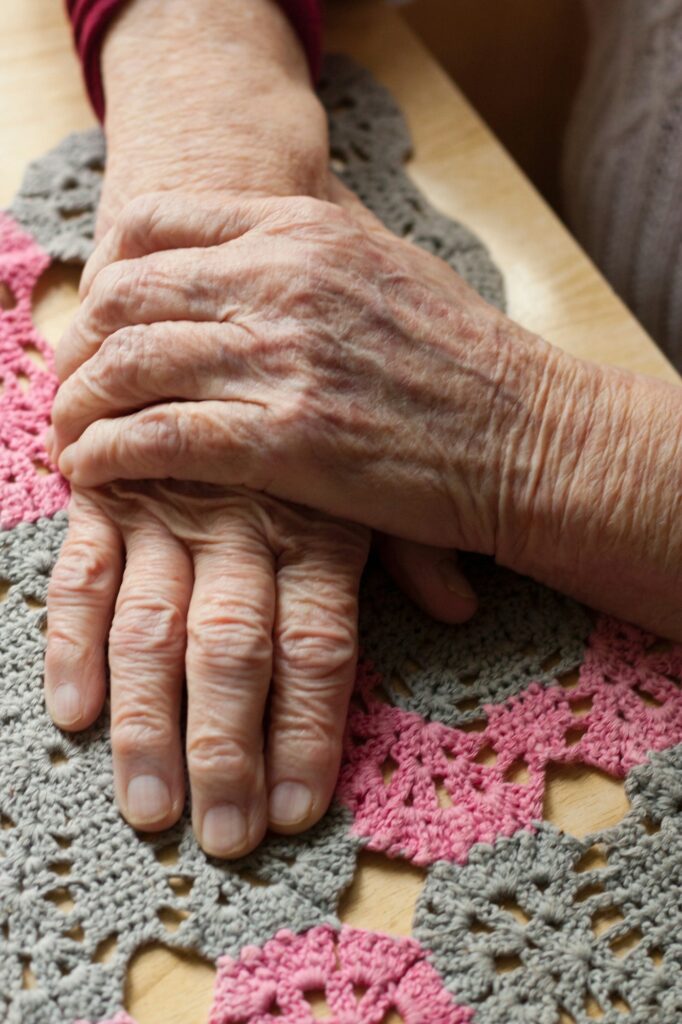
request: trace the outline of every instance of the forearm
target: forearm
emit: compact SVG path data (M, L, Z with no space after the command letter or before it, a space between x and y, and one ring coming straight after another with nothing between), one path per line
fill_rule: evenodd
M125 191L124 201L143 190L170 189L220 190L272 194L322 194L326 175L327 136L325 115L313 91L304 52L291 26L274 0L192 0L131 0L109 29L102 53L102 68L107 107L108 179ZM116 205L116 196L108 195L107 206Z
M681 388L609 367L597 367L553 350L536 383L531 426L522 420L510 439L499 513L498 559L517 570L535 577L594 606L672 636L682 637L682 397Z

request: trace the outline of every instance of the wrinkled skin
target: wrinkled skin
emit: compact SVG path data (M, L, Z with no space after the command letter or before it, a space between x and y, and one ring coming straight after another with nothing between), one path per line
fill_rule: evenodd
M677 637L682 636L680 496L681 392L676 386L574 359L519 327L478 298L445 263L393 236L345 194L340 205L302 197L229 202L176 195L146 197L131 204L93 258L84 282L85 301L64 342L59 369L65 379L54 408L55 445L63 472L78 486L95 486L114 479L162 476L238 485L304 504L420 544L482 551L596 606Z
M394 524L412 540L493 552L500 466L474 452L457 480L449 463L453 437L464 433L475 447L508 415L500 379L512 345L531 350L535 359L549 358L550 347L524 334L475 294L445 263L390 235L373 217L341 193L351 209L312 199L231 201L215 197L154 196L133 202L92 259L83 280L84 304L60 345L57 368L64 382L53 408L56 453L62 452L61 466L78 484L97 485L118 476L154 476L162 468L183 462L201 479L217 482L221 474L261 492L285 465L297 480L308 478L317 506L325 507L328 471L347 494L347 515L371 474L371 510L362 508L359 516L378 530ZM476 403L460 407L456 399L464 378L475 379ZM261 449L255 476L250 458L235 463L241 442ZM487 342L502 335L506 351ZM296 501L297 481L283 497ZM449 342L457 334L461 356ZM123 415L134 409L145 410L134 418ZM134 445L134 456L119 441Z
M184 487L139 483L133 493L119 484L75 489L71 506L69 537L54 571L48 597L47 702L54 719L65 729L82 729L99 714L105 690L105 650L108 637L112 703L112 737L118 803L131 824L150 830L168 827L180 814L184 798L178 721L185 673L190 723L186 747L195 829L206 851L224 856L239 856L259 843L266 825L279 831L299 831L316 821L327 807L336 778L347 702L354 675L358 587L369 544L369 530L241 488L221 487L220 514L200 518L197 504L201 485L195 485L190 499ZM390 571L411 595L437 617L460 622L475 610L475 598L448 551L416 542L385 536L377 544ZM70 380L77 385L77 368L95 352L82 343L80 313L58 347L57 366L65 387L53 411L56 454L64 436L75 437L84 412L79 397L68 394ZM102 298L115 303L122 292L104 283L119 255L107 248L127 221L123 213L83 274L82 295L87 295L93 273L103 286ZM188 378L197 379L209 356L208 336L198 337ZM179 314L188 316L193 300L183 286L176 293ZM263 753L263 717L269 685L272 689L269 728ZM288 637L296 635L295 655L277 634L282 621ZM198 726L213 701L213 729L201 731ZM196 621L202 622L203 664L196 654ZM204 500L213 507L220 501L210 482ZM224 357L239 340L226 329ZM103 394L110 371L105 370L95 387ZM225 200L209 196L196 201L211 205ZM149 679L133 667L148 663ZM198 576L197 549L205 571ZM122 543L126 569L121 581ZM254 665L254 646L259 646L259 661ZM292 595L295 563L297 594Z
M68 535L49 586L48 679L88 677L79 714L90 721L99 713L105 696L105 647L108 635L111 678L111 724L117 799L129 816L143 827L165 828L179 817L185 797L180 715L185 672L188 698L186 757L192 791L193 826L207 850L236 854L259 843L270 819L284 832L318 818L326 809L337 774L342 731L355 668L358 583L368 551L369 530L235 490L194 484L118 484L96 491L73 491ZM269 730L262 734L266 700L269 704ZM48 700L55 701L56 690L48 690Z
M56 567L48 598L47 704L56 722L67 730L83 729L96 717L104 694L108 639L117 799L130 823L149 830L164 828L179 817L183 794L178 725L185 675L190 729L187 752L195 829L208 853L238 857L259 842L265 823L277 831L296 832L308 827L323 813L334 785L354 653L357 587L369 540L368 530L228 486L220 488L221 511L195 524L198 489L139 482L132 491L119 484L73 489L68 540ZM303 50L277 2L251 0L246 17L243 0L128 0L106 32L102 64L106 98L107 164L97 222L97 239L120 229L129 200L159 189L223 202L244 196L331 195L326 117L312 88ZM477 600L449 551L385 535L375 540L386 565L406 591L435 616L455 623L473 614ZM62 373L74 371L80 358L71 348L70 331L57 352ZM204 667L197 666L195 622L203 622ZM210 729L200 730L209 689L212 693ZM214 511L219 503L217 489L208 485L205 499ZM205 816L212 806L230 809L205 824ZM205 589L214 559L216 577L215 594ZM200 556L203 586L192 576ZM266 689L270 696L270 715L263 716ZM281 643L276 630L282 621L287 627ZM270 637L263 623L274 616Z
M102 705L108 639L117 799L129 822L148 829L164 828L178 817L183 797L179 720L184 676L187 680L189 768L195 830L208 853L236 857L256 845L265 827L298 832L322 814L332 791L355 654L357 586L373 526L385 561L402 587L434 615L455 623L474 613L476 600L447 549L456 546L492 552L500 561L596 605L682 639L679 390L570 360L482 303L447 266L388 234L328 174L326 125L294 33L275 2L233 0L129 0L106 34L103 56L108 162L98 223L99 247L83 275L83 308L59 349L60 388L51 448L74 485L68 538L55 570L48 597L47 703L57 723L71 730L88 726ZM148 479L168 476L196 482L190 486Z

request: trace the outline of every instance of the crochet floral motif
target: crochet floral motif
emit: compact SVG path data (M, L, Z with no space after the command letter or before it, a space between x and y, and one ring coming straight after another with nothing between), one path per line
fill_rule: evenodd
M682 847L682 746L652 756L650 763L632 770L625 787L633 808L618 826L580 840L542 824L535 834L524 833L491 846L476 846L464 867L440 862L430 871L415 914L415 932L456 998L474 1007L476 1024L591 1024L596 1018L603 1024L671 1024L682 1019L682 898L680 894L680 851Z
M336 794L353 811L355 833L367 839L369 847L425 865L442 858L464 863L473 845L530 828L542 815L546 771L551 763L585 763L620 777L645 759L649 751L663 749L682 741L682 645L670 645L668 650L658 650L655 636L603 616L592 633L578 678L546 689L535 683L503 704L485 706L487 721L479 732L454 729L382 703L375 697L383 679L363 665L359 675L356 699L350 711L344 761Z
M0 305L0 372L2 383L0 391L0 527L7 529L23 519L34 519L43 514L50 514L65 506L68 496L68 486L47 459L42 438L49 423L49 416L57 385L51 349L37 331L32 321L31 298L36 282L50 262L49 256L6 214L0 212L0 281L5 299ZM31 350L45 365L40 365L28 356Z
M208 1024L314 1024L319 1017L311 1010L311 994L323 998L327 1005L329 1024L382 1024L391 1009L396 1009L405 1024L465 1024L471 1020L471 1009L455 1005L437 973L427 960L425 950L413 939L400 939L349 928L337 932L329 927L318 927L301 936L283 930L261 948L245 947L237 960L227 957L220 959L214 1004Z
M39 159L29 163L19 190L8 211L14 219L27 229L51 257L62 262L80 264L84 263L93 248L96 211L100 196L105 159L105 142L103 132L98 128L69 135L57 146Z
M328 1024L383 1024L391 1010L395 1010L405 1024L468 1024L472 1016L472 1009L456 1005L437 972L426 959L426 952L414 939L394 937L345 927L338 931L328 926L320 926L299 935L283 929L262 947L246 946L237 958L227 956L219 959L213 1002L208 1024L315 1024L322 1012ZM135 1024L133 1019L123 1012L99 1024Z
M456 627L432 620L392 584L377 566L365 576L360 617L361 646L364 654L382 677L382 689L394 706L449 725L463 726L485 721L484 704L500 701L534 683L548 684L581 664L592 621L584 608L570 599L530 580L495 566L490 558L464 556L461 563L479 598L479 612L469 621Z

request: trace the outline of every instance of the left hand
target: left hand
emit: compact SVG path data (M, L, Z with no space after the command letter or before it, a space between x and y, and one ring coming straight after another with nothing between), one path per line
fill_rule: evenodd
M131 825L148 831L170 827L181 814L185 799L181 715L185 677L187 689L186 751L195 833L207 853L227 858L243 855L259 843L267 827L293 833L312 825L326 810L336 782L347 706L354 680L357 649L357 591L369 544L369 530L246 492L203 485L146 482L72 491L68 534L49 584L46 704L59 724L70 729L83 729L100 714L106 690L105 654L107 646L111 680L111 732L117 802Z

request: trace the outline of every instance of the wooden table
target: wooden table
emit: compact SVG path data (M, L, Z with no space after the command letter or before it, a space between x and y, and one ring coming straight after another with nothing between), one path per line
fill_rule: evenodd
M482 238L505 273L511 315L523 324L576 355L675 380L675 372L451 82L393 9L348 0L329 12L328 45L361 61L394 93L406 116L414 139L414 155L408 170L421 190L443 212L470 225ZM42 154L67 133L93 125L59 0L23 0L5 6L0 42L0 130L3 146L0 167L0 206L8 205L29 160ZM159 947L140 952L131 967L126 1002L139 1024L205 1024L214 969L197 958L180 955ZM375 854L363 854L356 880L342 902L341 916L348 924L407 935L424 872ZM549 775L545 815L557 825L579 836L618 821L627 809L622 783L591 769L558 768ZM54 344L76 305L77 273L67 267L50 268L38 289L37 324Z

